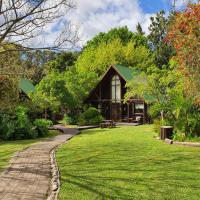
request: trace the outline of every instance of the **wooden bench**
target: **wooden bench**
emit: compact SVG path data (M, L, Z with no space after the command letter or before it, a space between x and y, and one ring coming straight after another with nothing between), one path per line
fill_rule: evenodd
M140 116L136 116L135 119L132 120L133 123L142 124L143 118Z

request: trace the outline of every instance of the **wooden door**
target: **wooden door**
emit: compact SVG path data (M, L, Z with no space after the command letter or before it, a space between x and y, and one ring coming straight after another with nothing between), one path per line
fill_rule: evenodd
M119 103L112 103L111 106L111 119L115 121L120 121L121 117L121 104Z

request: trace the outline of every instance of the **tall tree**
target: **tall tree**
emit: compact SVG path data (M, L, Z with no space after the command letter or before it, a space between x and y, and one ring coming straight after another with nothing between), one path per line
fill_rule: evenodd
M154 60L153 59L152 54L148 46L146 37L143 35L129 31L127 27L121 27L112 29L106 33L101 33L96 36L90 41L86 45L82 52L78 58L75 64L75 69L70 72L74 74L70 76L77 81L68 81L73 83L76 82L76 86L80 88L82 98L85 97L88 93L95 85L106 70L111 64L121 64L128 67L133 67L141 69L146 70L148 66L152 64ZM89 81L92 84L88 84Z
M157 13L155 17L151 17L151 23L149 27L149 30L150 32L148 36L152 50L155 52L155 63L158 67L162 68L163 65L168 65L169 61L174 54L174 51L172 47L168 44L166 44L164 40L167 34L169 25L172 19L173 19L173 15L166 17L164 11L160 11L162 12Z
M17 104L19 96L18 80L14 77L12 77L5 75L0 74L0 112L4 111L12 111L16 104Z
M47 110L48 109L52 111L57 111L61 108L63 111L67 112L73 108L76 104L76 102L73 96L69 90L64 75L56 72L52 72L45 76L40 83L36 86L36 90L32 95L33 102L40 107L45 110L45 114Z
M48 71L56 71L60 73L64 72L71 67L74 66L76 60L77 60L79 53L75 52L62 52L57 55L55 59L47 63L47 64Z
M138 34L144 35L146 33L144 33L141 25L138 21L137 27L136 25L136 30Z
M103 44L108 44L114 40L118 40L124 45L125 45L131 41L134 41L135 45L143 45L147 47L148 47L147 40L148 39L144 36L137 33L133 33L133 32L129 30L127 26L123 26L125 27L120 27L114 28L110 30L107 32L102 32L96 35L92 40L88 41L88 42L84 48L84 49L89 48L97 48L100 44L105 43Z
M129 30L127 26L123 26L125 27L114 28L107 32L108 33L102 32L101 32L95 36L92 40L88 41L84 49L87 48L96 48L102 43L107 44L117 39L124 44L127 44L132 38L134 34Z
M77 71L85 73L86 72L91 71L95 72L98 76L100 76L105 72L109 65L114 64L121 64L127 66L133 67L142 68L144 69L148 67L148 65L152 63L153 61L150 50L143 46L138 46L133 42L135 41L131 41L125 45L119 40L117 39L109 43L102 43L96 48L86 48L79 57L76 63L76 65Z
M174 46L176 51L175 59L179 62L179 68L183 73L186 79L185 84L185 92L191 96L195 97L196 95L196 100L200 103L200 55L200 29L199 31L200 23L200 4L188 4L187 8L180 12L176 13L175 19L170 28L166 41Z
M35 85L39 83L45 75L46 74L45 67L48 62L52 61L56 57L57 53L53 51L45 50L35 50L33 51L29 51L21 52L20 54L19 61L20 65L23 69L23 76L28 79L32 81Z

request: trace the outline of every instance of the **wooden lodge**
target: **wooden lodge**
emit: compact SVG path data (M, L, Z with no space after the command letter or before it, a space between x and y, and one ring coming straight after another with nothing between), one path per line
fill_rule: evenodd
M119 122L138 122L143 123L147 122L147 105L143 99L135 98L131 98L128 102L124 103L124 98L127 89L126 86L126 82L134 78L134 70L120 65L111 65L100 81L90 94L86 101L86 103L99 109L105 119L109 120L113 120Z

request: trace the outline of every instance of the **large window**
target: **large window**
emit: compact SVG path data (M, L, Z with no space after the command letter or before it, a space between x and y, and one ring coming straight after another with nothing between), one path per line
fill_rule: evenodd
M142 103L135 103L134 112L137 113L143 113L144 111L144 104Z
M112 94L111 92L111 97L113 102L120 102L121 100L121 84L120 79L118 75L114 75L112 78L111 85L111 90Z

